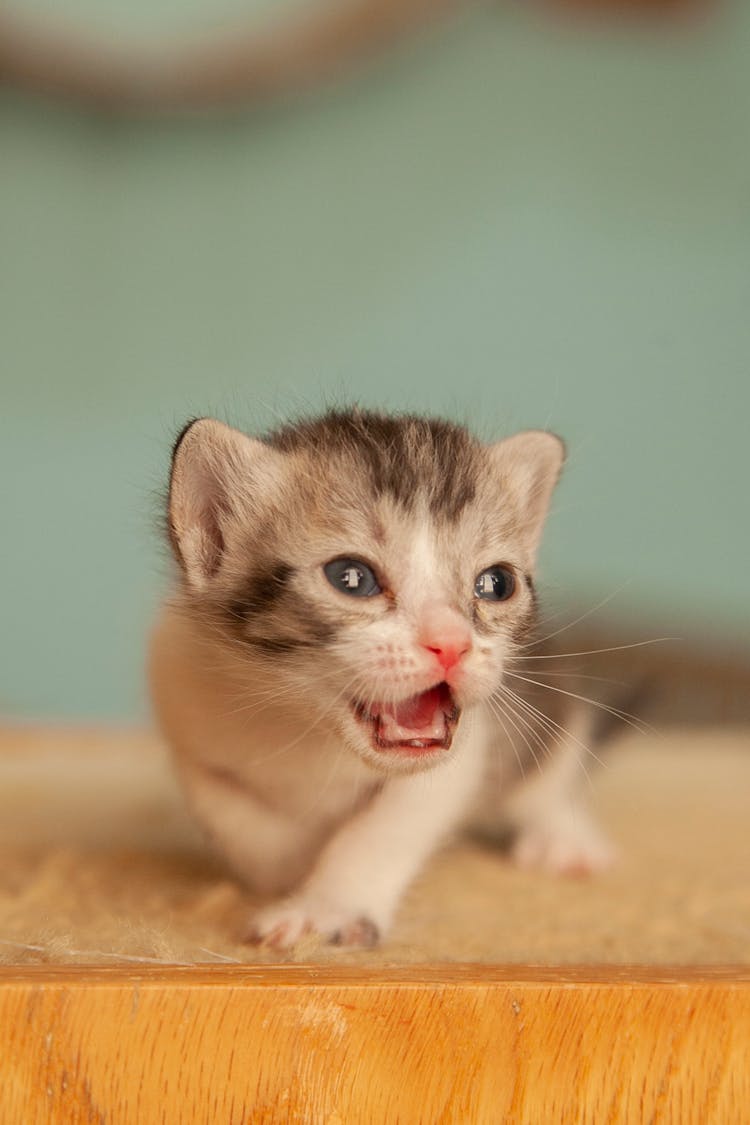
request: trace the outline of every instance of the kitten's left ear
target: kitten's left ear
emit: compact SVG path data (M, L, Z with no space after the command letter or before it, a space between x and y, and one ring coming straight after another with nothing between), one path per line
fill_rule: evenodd
M552 492L559 477L565 457L565 445L560 438L550 432L533 430L521 432L490 447L490 454L499 478L518 500L521 523L520 531L533 557L538 548Z
M213 419L201 418L194 420L184 428L174 447L168 501L168 514L170 541L189 585L198 590L204 588L218 573L239 528L253 526L256 498L270 494L280 478L279 463L281 455L267 445Z

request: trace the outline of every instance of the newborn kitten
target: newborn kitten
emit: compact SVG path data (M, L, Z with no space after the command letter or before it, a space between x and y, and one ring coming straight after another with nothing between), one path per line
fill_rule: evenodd
M258 441L209 418L188 424L174 448L168 510L170 541L181 570L178 589L165 606L151 644L151 678L155 707L195 814L236 872L256 891L279 898L252 918L249 939L284 949L311 931L336 944L371 944L387 931L403 891L432 852L454 828L470 822L486 830L513 829L516 860L556 870L590 870L606 863L609 851L577 797L588 720L582 708L539 720L527 695L503 683L532 641L536 617L533 571L544 519L564 457L563 443L552 434L534 430L485 446L456 424L412 416L390 416L353 410L290 425Z

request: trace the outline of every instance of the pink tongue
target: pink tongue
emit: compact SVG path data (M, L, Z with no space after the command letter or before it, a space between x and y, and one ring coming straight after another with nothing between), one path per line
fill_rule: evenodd
M393 705L383 705L379 712L381 737L386 741L431 740L442 741L446 732L443 707L444 701L444 694L438 686L434 688Z

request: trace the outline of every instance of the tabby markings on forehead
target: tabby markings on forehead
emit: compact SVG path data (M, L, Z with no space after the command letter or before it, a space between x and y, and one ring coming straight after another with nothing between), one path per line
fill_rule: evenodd
M352 471L351 465L365 472L375 495L391 495L401 506L411 509L420 497L425 498L432 515L454 521L475 497L479 464L479 448L475 441L463 427L445 421L414 416L392 417L375 413L357 412L332 412L320 418L303 421L268 435L267 443L285 452L307 451L315 458L343 459L344 471Z

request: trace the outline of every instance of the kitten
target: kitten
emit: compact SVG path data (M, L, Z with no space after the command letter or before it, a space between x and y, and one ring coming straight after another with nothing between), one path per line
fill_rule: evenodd
M372 944L387 931L405 888L438 845L457 827L470 823L486 831L513 829L516 861L561 871L593 870L608 863L609 848L589 818L577 791L589 719L580 704L538 721L530 698L506 681L530 688L512 669L533 642L537 613L533 574L544 519L564 458L564 444L553 434L532 430L486 446L457 424L413 416L390 416L353 410L292 424L258 441L209 418L187 425L174 448L168 506L169 536L180 570L178 589L164 607L152 641L151 682L156 712L171 747L192 808L214 844L248 885L275 900L251 919L249 939L285 949L309 932L335 944Z

